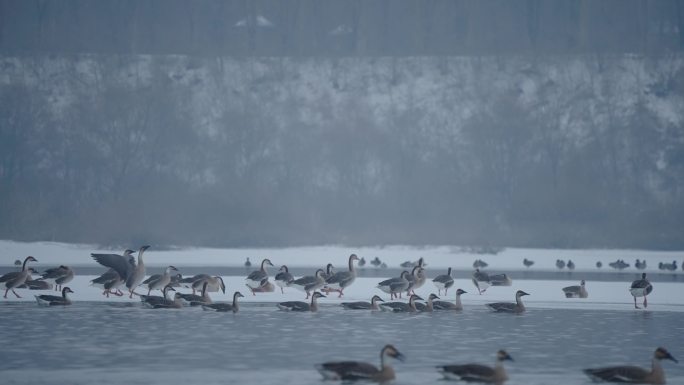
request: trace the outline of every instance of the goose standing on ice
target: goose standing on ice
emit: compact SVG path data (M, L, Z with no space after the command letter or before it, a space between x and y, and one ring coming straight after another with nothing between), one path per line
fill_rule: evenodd
M94 259L99 262L99 259L110 261L106 263L108 264L122 258L124 264L116 263L117 269L104 264L103 265L110 268L104 273L98 277L90 281L91 286L97 287L103 289L102 295L106 295L107 299L111 293L118 296L124 295L118 288L124 283L129 270L132 270L135 266L135 257L131 256L135 251L127 248L122 255L114 254L90 254Z
M451 275L452 269L450 266L446 274L439 275L433 279L433 283L438 289L438 295L441 295L441 290L445 291L444 295L446 295L448 288L452 287L454 283L454 280Z
M33 256L29 256L24 259L22 266L22 270L13 272L7 273L0 277L0 283L4 283L6 288L4 298L7 298L8 291L11 290L14 295L18 298L22 298L13 290L24 284L29 277L31 272L27 268L27 264L29 261L38 262Z
M60 265L59 267L47 269L41 276L43 281L52 282L56 291L62 290L62 285L68 283L73 279L74 275L74 270L69 267L64 265Z
M433 301L433 306L434 310L448 310L459 311L463 310L463 306L461 300L461 295L467 293L467 292L459 288L456 292L456 299L455 303L444 301Z
M128 249L124 255L112 254L91 254L92 258L102 265L115 270L123 280L130 293L129 298L132 298L135 289L143 280L145 276L145 266L143 260L143 253L151 246L143 246L138 250L137 264L131 265L130 261L128 257L130 254Z
M300 301L292 301L282 302L277 305L278 308L285 311L305 312L307 311L316 312L318 309L317 299L320 298L327 297L321 293L316 291L311 297L311 302L309 303L304 302Z
M69 287L63 287L61 296L47 295L36 295L35 297L38 304L42 306L64 306L71 305L71 300L67 297L67 293L74 293Z
M512 357L504 350L497 351L496 364L492 367L475 363L459 365L443 365L437 366L439 372L443 375L445 379L456 380L460 380L468 382L479 382L490 383L496 385L500 385L507 381L508 377L503 364L505 360L513 361Z
M635 366L620 366L596 368L585 369L582 371L594 381L601 381L625 383L654 384L665 384L666 382L664 370L661 365L660 360L667 359L678 362L664 347L658 347L655 351L652 360L651 371Z
M261 261L260 270L256 270L249 274L246 279L246 285L251 289L253 296L257 290L266 286L269 282L269 277L265 267L266 265L270 266L274 266L271 261L267 257Z
M496 312L515 313L522 313L526 310L521 298L521 297L529 294L521 290L518 290L515 297L517 302L513 303L505 302L489 303L485 305Z
M151 290L161 290L167 285L171 282L171 271L179 271L176 267L169 265L165 270L163 274L156 274L151 276L147 279L141 283L148 286L148 291L147 295L150 295Z
M570 286L563 288L562 290L567 298L588 298L588 293L585 287L585 280L581 280L580 285Z
M644 297L643 304L644 307L647 307L647 295L651 293L653 289L652 284L648 281L646 277L646 273L642 273L642 278L637 280L633 281L629 290L631 294L634 298L634 305L635 309L640 309L637 305L637 297Z
M289 287L294 280L293 274L289 273L288 267L286 265L282 265L278 274L274 278L275 283L281 288L281 293L284 294L284 287Z
M370 381L384 383L395 379L395 373L393 369L387 361L388 357L402 361L406 360L404 355L397 350L394 346L389 344L384 346L380 353L380 369L371 364L365 362L351 361L327 362L315 365L315 367L324 378L326 380L357 381L355 380Z
M360 301L354 302L342 302L341 305L343 308L351 310L379 310L378 302L385 302L378 295L374 295L371 299L371 302Z
M407 296L412 295L410 294L415 294L414 290L413 290L418 282L419 278L422 269L419 265L415 265L417 266L414 266L410 275L406 277L409 282L409 284L407 288L406 287Z
M291 286L303 291L307 294L306 299L310 298L311 292L323 287L325 283L324 273L322 269L317 269L313 276L304 276L292 281Z
M418 289L423 286L427 279L427 277L425 271L425 267L426 265L423 257L420 257L417 263L417 266L421 268L417 270L416 280L412 288L412 292L416 293L415 292L415 290Z
M351 254L348 260L348 271L338 272L328 279L327 278L325 286L328 291L335 291L339 292L338 298L343 296L343 290L351 285L355 280L356 276L356 272L354 266L354 261L360 260L356 254Z
M216 292L220 291L225 295L225 284L221 276L212 276L206 275L201 278L194 281L192 285L193 292L200 290L204 287L204 283L207 282L206 292Z
M380 282L376 287L382 291L391 295L390 299L399 298L401 297L401 293L408 288L410 283L408 279L409 275L408 271L404 270L399 277L391 278Z
M235 313L239 311L238 300L239 297L245 297L239 291L235 291L233 297L232 303L214 303L206 304L202 305L203 310L209 311L224 312L231 312Z
M488 289L491 285L490 279L488 274L484 272L481 272L478 267L472 276L472 281L478 291L480 295Z

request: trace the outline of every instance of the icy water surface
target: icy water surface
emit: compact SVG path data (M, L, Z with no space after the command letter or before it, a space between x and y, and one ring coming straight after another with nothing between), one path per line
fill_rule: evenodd
M335 306L325 306L317 313L288 313L277 310L273 304L244 304L238 314L213 313L194 308L175 310L149 310L135 303L80 302L66 308L42 308L33 303L0 303L0 339L2 346L0 369L3 384L170 384L323 384L313 365L322 361L353 359L378 363L379 350L386 343L393 344L408 357L405 363L396 362L397 384L450 383L441 380L434 368L436 364L473 362L492 363L496 349L506 348L516 361L507 364L511 384L589 384L580 369L599 365L628 363L648 366L653 349L661 345L667 347L675 357L684 360L684 314L680 312L616 311L573 309L531 309L524 315L493 314L480 306L458 313L393 314L343 310ZM670 384L684 384L684 365L668 361L664 363Z

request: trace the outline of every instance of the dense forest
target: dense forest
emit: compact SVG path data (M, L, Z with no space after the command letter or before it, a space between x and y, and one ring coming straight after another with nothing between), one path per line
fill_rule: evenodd
M211 1L197 2L163 1L4 1L0 1L0 238L122 244L146 242L161 245L264 246L326 244L455 244L515 246L684 248L684 10L678 1Z

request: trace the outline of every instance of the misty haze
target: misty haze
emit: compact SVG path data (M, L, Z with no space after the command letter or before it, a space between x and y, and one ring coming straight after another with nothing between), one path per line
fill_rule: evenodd
M161 245L246 246L428 244L541 247L629 247L665 249L684 248L684 61L684 6L679 1L527 1L350 1L100 2L0 1L0 238L30 241L48 240L119 245L133 241Z

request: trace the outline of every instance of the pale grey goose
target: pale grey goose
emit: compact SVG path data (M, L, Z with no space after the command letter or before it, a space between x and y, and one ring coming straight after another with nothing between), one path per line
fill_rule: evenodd
M374 295L369 303L365 301L349 302L342 302L341 305L344 308L350 310L379 310L378 302L385 302L378 295Z
M356 272L354 266L354 262L360 260L356 254L350 254L348 261L348 271L337 272L325 281L325 287L327 291L337 291L339 294L338 298L343 296L343 292L345 288L350 286L355 280L356 276Z
M331 380L354 381L358 380L384 383L395 379L395 373L393 369L386 360L390 358L405 361L404 355L397 350L393 345L388 344L383 347L380 353L380 368L366 362L352 361L327 362L315 365L315 367L326 380Z
M119 296L123 295L119 288L124 283L129 270L133 269L135 266L135 258L131 255L136 251L127 248L122 255L114 254L90 254L96 261L99 259L106 260L111 262L119 259L123 259L124 265L122 268L118 262L117 264L118 268L114 268L110 267L107 271L98 277L90 281L91 286L98 287L104 289L102 294L109 298L109 294L113 294Z
M516 301L515 303L503 302L493 303L489 303L485 305L496 312L513 313L521 313L526 310L521 298L521 297L529 294L521 290L518 290L515 295Z
M244 297L240 292L236 291L233 296L233 300L232 303L216 303L206 304L202 305L203 310L209 311L224 312L229 312L229 311L234 313L238 312L239 308L238 303L238 297Z
M284 293L284 287L289 287L294 280L293 276L289 271L288 267L286 265L282 265L278 274L274 278L275 283L281 288L281 293L285 294Z
M504 350L498 350L496 358L496 362L493 367L475 363L451 365L443 365L437 366L438 371L443 375L445 379L466 381L467 382L479 382L488 383L496 385L500 385L509 379L502 363L507 360L513 361L512 357Z
M137 264L131 265L127 255L109 254L91 254L91 257L104 266L114 269L124 280L125 285L128 289L130 294L128 298L132 298L135 289L143 280L145 276L145 266L143 260L143 253L151 246L143 246L138 250Z
M423 286L427 279L427 276L425 272L425 267L426 265L423 257L420 257L417 264L421 269L418 270L417 279L415 283L414 282L413 290L415 290Z
M316 291L312 294L310 303L299 301L288 301L277 304L277 307L281 310L287 311L304 312L310 311L315 313L318 309L317 298L327 297L321 293Z
M324 276L325 279L331 278L335 273L334 271L334 267L332 263L328 263L326 266L326 268Z
M18 298L22 298L13 290L24 284L29 277L30 276L30 272L27 267L27 263L30 261L37 262L37 261L33 256L29 256L24 259L21 271L7 273L0 277L0 283L4 283L6 288L4 298L7 298L8 291L11 290L14 295Z
M456 292L456 298L455 303L444 301L433 301L433 306L434 310L449 310L458 311L463 310L463 306L461 300L461 295L467 293L467 292L459 288Z
M488 274L484 272L481 272L478 267L472 276L472 281L478 291L480 295L485 291L491 286L490 280Z
M665 372L659 361L666 359L678 362L664 347L658 347L655 351L652 360L652 365L650 370L635 366L619 366L596 368L584 369L583 372L595 381L601 381L625 383L654 384L666 384Z
M418 283L420 274L422 267L418 265L417 265L415 266L414 266L410 275L406 277L409 282L409 284L407 288L406 287L407 296L412 295L410 294L415 294L414 290L413 290L416 284Z
M307 294L306 299L310 298L311 292L323 287L325 283L324 273L322 269L317 269L313 276L304 276L294 280L291 282L290 286L305 292Z
M150 294L152 290L161 290L167 285L171 283L171 272L179 270L174 266L171 265L166 268L162 274L156 274L151 276L142 282L143 285L147 285L148 289L147 295L151 295Z
M67 297L67 293L74 293L69 287L63 287L61 296L47 295L36 295L35 297L38 304L42 306L62 306L71 305L71 300Z
M391 295L390 299L401 297L401 293L406 290L409 286L409 282L408 278L410 274L408 271L404 270L401 274L400 277L392 278L382 281L375 287L379 288L382 291Z
M259 270L254 271L247 276L246 281L246 285L251 289L253 296L257 291L255 290L263 287L269 283L268 279L269 277L265 267L266 265L273 266L272 262L267 258L262 260Z
M41 276L43 281L52 282L56 291L60 291L63 285L69 282L73 279L74 275L74 271L71 267L63 265L45 270Z
M562 288L562 290L567 298L588 298L588 293L585 286L585 280L581 280L580 285L570 286Z
M206 292L216 292L220 291L225 295L225 284L221 276L210 276L208 275L196 280L192 284L193 293L194 292L203 288L204 281L207 282Z
M431 293L428 298L427 302L425 303L417 302L415 303L416 307L417 310L423 312L430 312L434 311L433 302L435 299L439 299L439 297L433 293Z
M648 281L646 277L646 273L642 273L642 278L634 281L632 283L629 290L631 294L634 298L634 307L638 310L637 301L637 297L644 297L643 303L644 307L647 307L647 295L651 293L653 289L652 284Z
M441 290L445 291L444 295L446 295L449 288L453 286L454 280L451 275L452 271L452 267L448 267L447 274L443 274L436 276L433 280L434 285L438 288L438 295L441 295Z
M416 300L424 300L419 296L414 294L410 296L408 303L402 302L389 302L383 303L379 305L380 309L384 311L397 313L402 312L408 312L413 313L418 311L416 305Z

